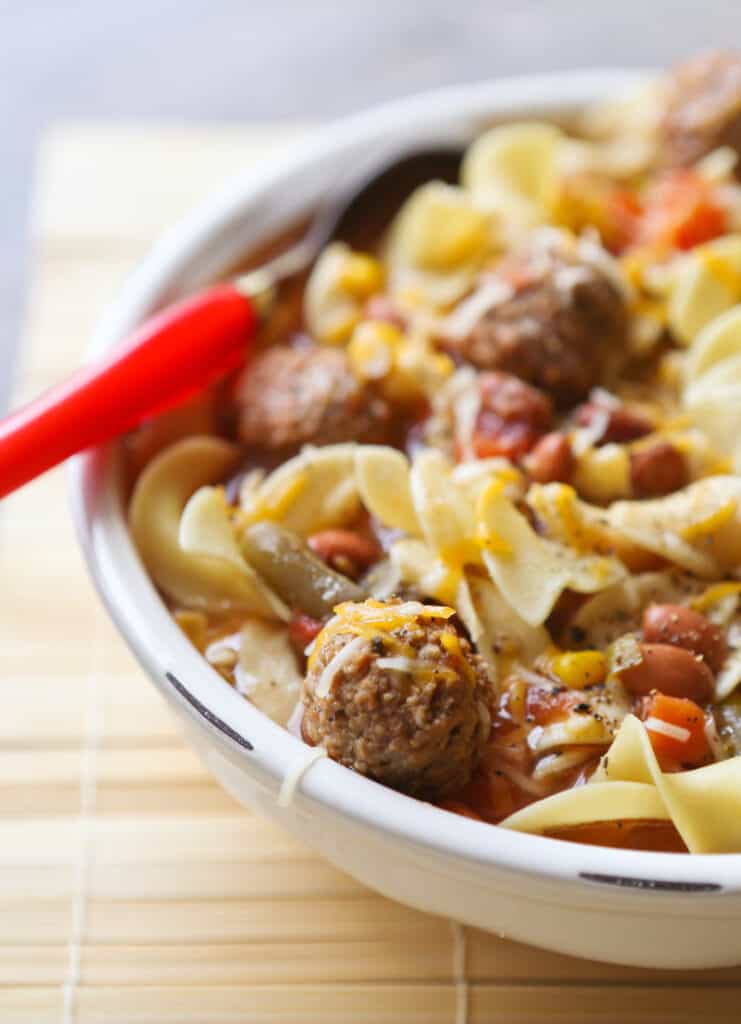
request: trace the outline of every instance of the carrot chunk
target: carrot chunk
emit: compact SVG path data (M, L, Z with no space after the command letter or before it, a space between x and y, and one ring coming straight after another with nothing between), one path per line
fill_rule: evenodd
M680 169L669 173L652 186L646 199L641 234L643 244L659 244L682 250L686 250L719 236L727 230L727 217L725 209L719 203L711 185L692 169Z
M710 751L705 728L705 716L702 708L690 699L669 696L656 691L644 700L642 711L642 717L656 755L663 770L675 770L681 767L691 767L701 765L709 759Z

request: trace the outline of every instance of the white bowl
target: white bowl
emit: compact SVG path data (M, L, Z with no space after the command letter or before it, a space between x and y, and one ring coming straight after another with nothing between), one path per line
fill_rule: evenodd
M194 650L175 625L142 566L127 532L116 446L79 456L71 465L71 487L78 532L96 585L116 624L157 687L180 716L189 739L227 790L243 803L271 817L351 875L394 899L529 943L578 956L639 966L696 967L741 963L741 855L694 856L604 849L516 833L455 815L391 791L325 759L309 768L289 808L276 805L281 780L304 759L307 748L243 699ZM528 77L441 90L387 105L328 127L292 154L250 171L231 188L169 234L154 250L101 321L93 342L93 352L103 352L158 306L212 279L258 242L275 233L306 211L338 176L388 148L433 142L465 142L494 119L527 116L568 116L590 101L614 94L637 80L636 72L599 71Z

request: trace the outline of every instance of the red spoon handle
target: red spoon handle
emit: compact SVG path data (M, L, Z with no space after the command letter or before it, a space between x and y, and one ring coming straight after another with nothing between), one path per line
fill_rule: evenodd
M111 440L152 414L177 403L242 362L256 331L257 317L250 299L229 284L216 286L171 307L148 320L101 361L80 369L76 374L0 422L0 498L83 449Z

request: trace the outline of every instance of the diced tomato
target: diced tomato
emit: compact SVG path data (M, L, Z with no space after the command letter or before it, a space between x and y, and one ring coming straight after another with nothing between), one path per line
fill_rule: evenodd
M530 385L512 374L501 371L485 371L478 376L478 383L481 405L473 430L472 445L477 458L504 456L516 461L528 452L540 437L550 429L553 411L550 399L543 391Z
M541 434L525 423L507 423L495 414L484 410L478 417L472 439L472 447L477 458L504 457L517 461L533 447Z
M321 630L323 626L322 622L300 612L295 612L289 627L289 638L292 645L299 655L303 655L306 648L316 637Z
M460 800L449 799L442 802L439 806L444 809L452 812L472 819L480 821L484 819L475 811Z
M590 823L549 830L544 834L571 842L617 848L670 852L687 852L686 846L671 822L655 821L625 821Z
M643 212L643 206L635 193L625 188L616 187L608 193L606 203L604 231L606 243L610 249L618 252L632 245L639 237Z
M639 240L645 244L657 244L685 250L717 237L727 231L727 215L714 194L712 186L696 172L690 169L678 169L664 176L649 192L646 199Z
M726 210L708 203L699 203L692 212L676 229L676 247L685 250L715 238L725 233L727 221Z
M655 692L644 700L641 712L655 753L663 770L675 770L681 767L689 767L701 765L709 759L710 750L705 728L705 716L702 708L691 699L668 696L660 692ZM682 731L682 735L673 736L652 727L651 719Z
M458 793L454 802L459 807L466 808L470 816L493 822L501 820L529 801L527 795L518 800L513 786L508 777L503 774L480 767L464 789ZM457 813L466 813L459 809Z
M526 698L526 713L529 721L542 726L547 725L555 721L563 720L577 703L578 699L574 693L558 686L542 687L533 685L528 687Z

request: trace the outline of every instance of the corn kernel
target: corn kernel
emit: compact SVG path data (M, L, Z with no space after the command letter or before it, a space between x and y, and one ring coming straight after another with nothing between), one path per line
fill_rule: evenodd
M383 286L385 277L384 269L381 263L372 256L362 253L351 253L346 260L342 268L339 279L339 284L342 289L359 299L364 299L381 290Z
M702 265L714 278L726 288L735 299L741 298L741 277L733 262L724 258L711 248L706 248L699 251L698 255Z
M355 329L348 345L348 357L354 373L362 380L378 380L388 375L394 365L396 351L404 337L397 327L383 322L367 321L359 324Z
M589 502L604 503L631 496L630 459L628 450L622 445L610 443L598 448L589 448L578 457L573 481L576 491Z
M565 652L555 656L551 661L551 668L555 675L568 687L574 689L581 689L601 683L606 678L607 670L607 664L605 656L601 651L594 650Z
M495 500L504 493L506 481L500 477L495 477L486 486L478 497L476 505L476 517L478 521L478 526L475 541L479 547L491 553L505 557L512 555L513 551L512 546L507 539L499 534L492 525L492 517L488 508L490 502Z

